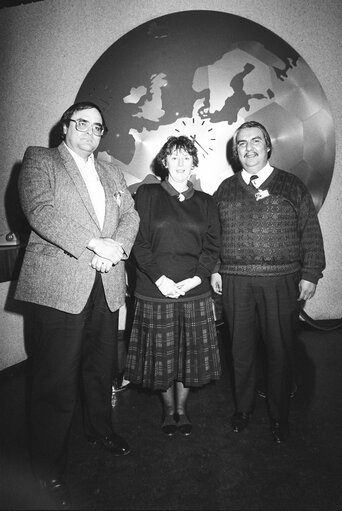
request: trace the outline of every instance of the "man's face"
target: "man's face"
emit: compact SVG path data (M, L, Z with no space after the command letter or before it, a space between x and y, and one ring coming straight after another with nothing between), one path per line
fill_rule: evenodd
M258 127L252 127L250 128L245 128L240 131L237 136L237 148L239 159L243 167L248 173L253 174L258 172L266 165L268 158L268 151L263 133Z
M94 108L85 109L83 110L73 112L69 126L64 126L65 140L66 145L82 158L87 159L89 155L93 153L100 143L101 137L93 134L92 127L93 123L102 124L102 118L98 110ZM89 128L84 132L77 131L75 122L71 120L83 119L90 122Z

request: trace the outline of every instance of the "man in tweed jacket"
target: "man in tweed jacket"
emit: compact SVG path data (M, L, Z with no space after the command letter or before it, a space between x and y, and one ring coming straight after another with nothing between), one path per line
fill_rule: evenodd
M139 219L121 171L109 163L97 161L93 154L106 130L105 122L100 109L93 103L85 102L72 105L61 117L62 143L56 148L29 147L24 156L19 182L19 189L22 208L32 229L17 286L16 298L30 303L30 322L32 326L32 340L30 344L29 357L32 378L29 423L29 433L32 468L43 489L63 506L67 505L70 497L63 475L66 463L67 440L78 392L78 385L80 378L83 387L84 421L87 438L116 455L127 455L130 449L126 441L112 431L111 416L111 385L113 370L115 339L118 327L118 310L125 300L125 282L124 261L128 257L138 229Z
M289 405L293 372L293 349L298 327L300 301L312 298L325 265L325 260L322 236L315 208L310 194L300 179L288 172L272 167L269 162L272 150L271 139L265 127L253 120L239 126L233 137L233 148L236 158L242 166L242 171L223 181L215 194L217 201L222 231L221 255L219 272L212 276L213 290L222 295L222 302L231 338L235 386L236 411L232 419L233 430L239 434L248 424L255 404L256 388L256 346L260 336L265 348L267 359L267 394L272 434L275 443L286 442L289 432Z

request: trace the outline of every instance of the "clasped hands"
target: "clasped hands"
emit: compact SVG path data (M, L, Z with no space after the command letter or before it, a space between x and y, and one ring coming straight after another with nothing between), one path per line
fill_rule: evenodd
M124 251L120 243L110 238L93 238L89 243L87 247L88 249L92 250L95 254L89 264L93 268L98 271L102 273L107 273L111 270L112 266L117 264L123 257Z
M188 291L198 286L201 282L200 277L196 276L189 278L183 280L177 283L176 283L171 279L163 275L155 283L159 290L165 297L172 298L178 298L185 295Z

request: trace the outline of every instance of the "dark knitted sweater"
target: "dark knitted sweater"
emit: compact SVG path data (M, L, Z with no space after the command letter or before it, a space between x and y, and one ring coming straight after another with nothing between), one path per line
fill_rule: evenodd
M189 198L180 203L176 195L172 195L160 184L144 184L139 187L135 198L136 208L140 217L140 228L133 249L133 253L137 267L137 278L135 292L135 296L166 301L173 301L175 299L165 298L154 283L164 274L176 282L198 275L202 280L201 284L195 288L187 292L185 296L176 300L181 301L210 292L210 284L209 277L213 271L219 255L220 245L220 227L216 205L213 197L203 192L193 190Z
M310 194L301 180L294 175L275 168L271 175L261 186L261 190L268 190L269 196L257 201L255 197L255 190L244 182L240 172L222 182L214 196L217 202L222 230L220 273L227 274L258 276L273 276L290 274L300 271L302 279L317 283L325 266L325 261L322 235L314 205Z

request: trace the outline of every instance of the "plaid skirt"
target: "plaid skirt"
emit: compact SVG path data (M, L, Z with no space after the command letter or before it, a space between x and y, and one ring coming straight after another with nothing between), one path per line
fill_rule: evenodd
M131 382L155 390L166 390L176 381L182 382L185 387L200 387L212 380L218 380L221 374L220 358L213 309L212 297L208 296L184 301L160 302L146 299L136 298L134 318L128 351L125 374L125 378Z

